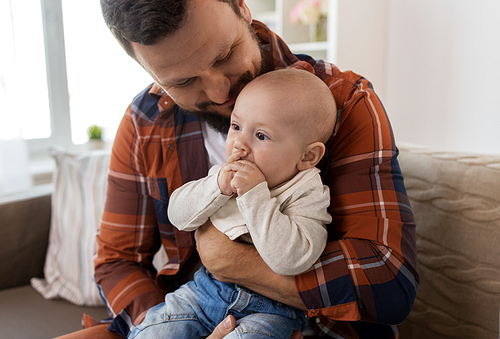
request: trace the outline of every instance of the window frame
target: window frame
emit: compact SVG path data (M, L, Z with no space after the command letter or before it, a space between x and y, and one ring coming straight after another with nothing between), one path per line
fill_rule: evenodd
M46 68L50 118L51 124L51 134L48 138L30 139L26 140L27 145L31 156L46 152L50 146L58 145L69 147L73 146L71 132L69 96L66 63L62 7L61 0L41 0L41 11L45 52Z

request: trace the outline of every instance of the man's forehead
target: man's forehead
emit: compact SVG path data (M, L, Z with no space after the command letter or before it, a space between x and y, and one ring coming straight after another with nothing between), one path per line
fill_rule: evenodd
M224 14L225 20L218 20L222 10L230 11L236 17L229 5L216 1L206 1L210 4L219 4L219 10L212 5L205 4L203 0L201 7L191 10L184 25L172 35L165 38L156 44L151 46L131 44L138 60L146 69L150 73L165 85L187 78L191 77L191 73L206 69L223 54L228 52L234 39L234 30L230 29L231 25L226 14Z

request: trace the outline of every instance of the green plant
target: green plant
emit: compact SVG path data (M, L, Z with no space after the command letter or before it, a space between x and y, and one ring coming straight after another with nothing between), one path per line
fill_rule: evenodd
M103 129L100 127L96 125L92 125L87 129L87 133L88 135L90 140L100 140L102 137L102 133Z

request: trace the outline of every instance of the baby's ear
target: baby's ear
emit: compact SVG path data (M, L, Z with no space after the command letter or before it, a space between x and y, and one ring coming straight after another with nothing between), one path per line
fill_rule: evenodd
M324 143L317 141L319 142L314 142L308 145L304 154L301 160L297 165L297 169L300 171L315 167L318 162L320 161L324 154L326 149Z

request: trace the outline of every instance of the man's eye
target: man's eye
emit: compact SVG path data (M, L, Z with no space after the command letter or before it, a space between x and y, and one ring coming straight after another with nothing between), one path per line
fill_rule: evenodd
M214 66L216 66L220 65L229 60L232 54L232 51L230 51L225 57L217 61Z
M256 137L260 140L267 140L269 139L266 135L261 132L257 132L256 135Z
M194 80L195 79L191 78L181 83L176 84L175 87L185 87L190 85Z
M231 56L232 55L232 51L230 51L221 61L223 62L228 60Z

